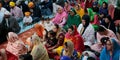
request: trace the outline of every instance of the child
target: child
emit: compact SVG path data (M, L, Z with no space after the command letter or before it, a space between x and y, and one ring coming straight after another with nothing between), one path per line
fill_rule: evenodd
M30 12L25 12L25 18L24 16L23 21L24 25L30 25L28 24L32 23L32 17L30 16Z

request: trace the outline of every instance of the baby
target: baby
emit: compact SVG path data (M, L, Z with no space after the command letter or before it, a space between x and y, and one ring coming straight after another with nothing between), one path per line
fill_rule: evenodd
M30 16L30 12L25 12L25 18L24 16L23 21L24 25L28 25L32 23L32 17Z

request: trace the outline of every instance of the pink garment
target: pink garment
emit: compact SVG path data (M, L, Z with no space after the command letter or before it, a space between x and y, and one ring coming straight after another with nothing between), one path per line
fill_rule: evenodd
M24 43L18 38L17 34L13 33L14 32L9 32L8 35L8 43L6 49L7 51L15 55L16 56L18 56L25 53L26 51L26 49Z
M100 35L97 31L97 42L100 42L101 38L105 37L114 38L116 40L117 40L118 43L118 39L117 38L113 31L112 31L108 29L107 28L108 34L106 35Z
M10 10L10 11L13 17L14 16L16 18L22 18L23 17L23 13L21 9L19 7L15 6L14 8Z
M64 10L66 13L70 13L69 12L71 8L71 6L69 4L66 8L64 5Z
M95 15L94 18L94 22L93 20L92 24L97 25L101 24L100 23L99 18L98 20L98 15Z
M66 23L67 13L63 11L61 14L59 13L56 14L55 18L53 18L52 22L55 24L61 25L62 26Z
M100 43L97 43L93 45L91 47L92 51L93 50L100 53L101 52L103 47Z
M109 15L113 18L112 19L114 18L114 13L115 9L114 5L109 5L108 10Z

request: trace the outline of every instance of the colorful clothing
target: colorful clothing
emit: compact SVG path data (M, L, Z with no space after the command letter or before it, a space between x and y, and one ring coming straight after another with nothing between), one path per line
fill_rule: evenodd
M75 34L71 35L68 33L66 33L65 37L65 41L67 41L71 40L73 42L75 50L76 50L81 53L84 51L85 47L84 48L84 43L82 38L77 31L77 29L78 28L74 27L74 33Z
M100 54L100 60L119 60L120 58L120 46L116 41L115 39L111 39L112 45L113 43L113 49L112 47L113 51L112 50L113 53L111 57L110 54L106 47L105 46Z
M80 10L76 10L76 12L82 19L82 17L85 13L83 8L78 9Z
M81 22L81 18L80 17L77 13L76 15L76 12L72 7L71 11L75 13L74 14L72 17L69 13L67 21L64 27L63 27L66 31L67 29L67 28L73 25L76 25L78 28L78 26Z

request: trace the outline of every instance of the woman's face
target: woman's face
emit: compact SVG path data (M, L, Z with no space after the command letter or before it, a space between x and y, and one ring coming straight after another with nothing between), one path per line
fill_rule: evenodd
M61 14L62 12L62 8L58 8L57 12Z
M86 22L87 21L83 20L82 21L83 26L85 26Z
M111 41L107 41L106 43L106 47L108 51L111 51L113 49L113 45L112 45Z
M67 1L66 3L65 1L65 7L69 6L68 5Z
M105 22L108 23L110 22L107 17L106 19L105 17Z
M68 51L69 50L67 46L64 45L64 49L67 53Z
M79 8L80 8L77 4L75 8L77 9L75 10L79 10Z
M68 31L68 32L71 36L73 33L72 29L69 28Z
M74 16L75 13L72 11L70 11L70 15L73 16Z
M58 30L56 26L53 26L53 31L55 32L59 31Z
M103 4L103 8L106 8L106 4L104 2Z

